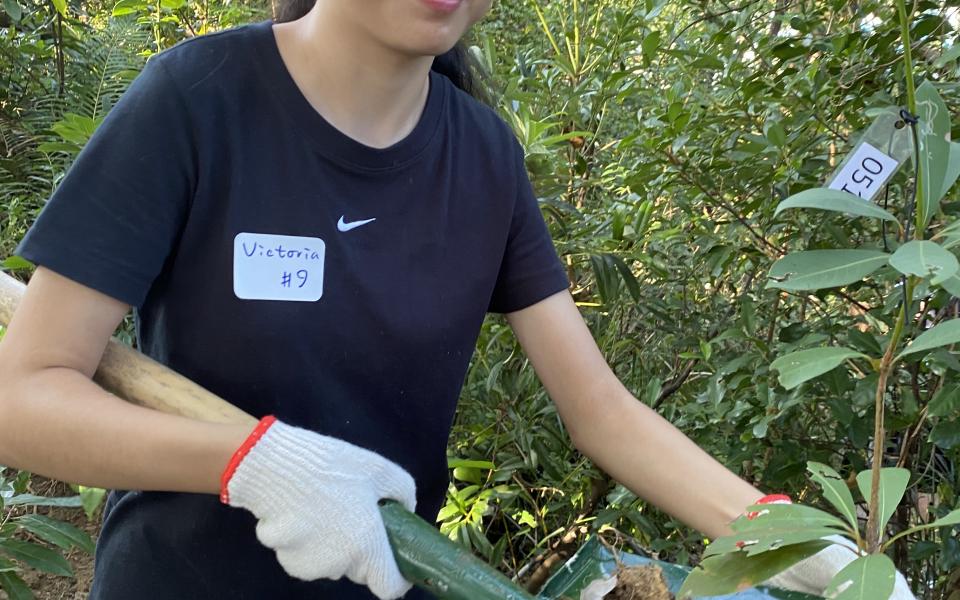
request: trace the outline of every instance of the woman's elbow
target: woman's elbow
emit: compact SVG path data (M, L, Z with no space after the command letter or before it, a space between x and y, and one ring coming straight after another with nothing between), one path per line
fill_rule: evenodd
M9 464L10 449L8 447L11 439L10 428L13 424L13 412L12 408L15 401L16 389L19 385L17 376L9 366L5 366L2 352L0 352L0 464L5 465Z
M581 418L574 420L567 424L567 430L573 446L581 453L593 461L597 454L608 442L608 430L603 419L594 414L585 413Z
M640 447L662 421L652 409L636 398L616 379L602 383L577 398L558 405L572 443L581 453L595 461L611 452L611 448Z
M0 465L13 466L15 462L15 450L13 446L17 439L22 439L22 411L25 383L27 378L23 370L14 358L8 345L0 338Z
M620 398L617 390L607 388L607 391L599 390L566 401L558 400L558 406L568 434L574 447L588 457L592 457L594 453L608 443L612 425L624 409L621 405Z

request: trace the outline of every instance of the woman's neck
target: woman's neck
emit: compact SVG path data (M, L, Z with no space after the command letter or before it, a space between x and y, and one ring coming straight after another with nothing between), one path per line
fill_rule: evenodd
M379 44L329 13L331 3L318 2L312 11L299 20L273 26L281 56L292 77L309 103L332 125L350 137L368 146L383 148L400 141L412 131L418 122L427 98L432 56L418 57L405 56Z

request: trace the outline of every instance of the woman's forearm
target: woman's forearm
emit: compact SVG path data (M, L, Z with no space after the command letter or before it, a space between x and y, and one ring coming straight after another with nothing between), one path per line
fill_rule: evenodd
M579 448L599 466L633 492L690 526L713 538L730 533L729 524L764 494L738 477L702 450L674 426L650 408L636 399L617 382L588 404L605 407L581 426L575 440Z
M608 473L639 495L687 524L712 537L729 533L728 524L763 495L753 487L740 479L704 452L671 424L631 395L613 373L595 343L570 295L564 291L507 317L553 400L576 446Z
M24 373L0 367L0 464L24 469L57 479L106 488L218 493L220 475L232 454L249 433L249 427L206 423L162 413L130 404L106 392L82 373L70 368L52 367Z

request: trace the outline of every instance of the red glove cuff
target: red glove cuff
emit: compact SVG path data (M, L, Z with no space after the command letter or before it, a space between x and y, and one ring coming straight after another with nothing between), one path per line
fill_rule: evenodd
M788 495L780 494L770 494L761 498L754 503L755 505L774 504L792 504L792 500ZM746 513L747 519L752 520L759 516L760 512L758 511L750 511ZM737 548L743 548L747 543L743 541L738 541L736 544Z
M759 505L766 504L792 504L792 500L789 495L779 494L770 494L758 500L755 504Z
M228 484L239 465L253 447L267 431L276 421L275 416L269 415L262 418L252 432L234 453L231 458L221 476L221 482L220 501L224 504L229 504L229 499Z
M788 495L780 494L771 494L761 498L755 502L756 505L771 504L792 504L792 500ZM746 514L748 519L753 519L757 517L759 513L756 511L751 511Z

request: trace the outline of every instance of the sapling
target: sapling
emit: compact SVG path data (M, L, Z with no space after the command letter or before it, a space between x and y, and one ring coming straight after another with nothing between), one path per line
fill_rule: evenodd
M903 0L898 0L906 79L906 109L879 110L877 118L890 121L889 144L877 148L861 143L838 173L829 186L799 192L780 203L775 214L800 210L822 210L849 217L881 221L875 247L819 249L792 253L781 258L770 268L768 288L801 293L845 286L868 280L888 293L885 305L895 307L891 325L877 319L867 320L874 339L882 343L878 351L834 345L800 350L781 356L771 364L784 388L793 389L850 361L858 374L876 374L871 468L855 475L857 487L869 509L863 529L854 497L844 478L828 465L812 462L807 465L811 478L821 487L824 498L840 516L800 504L754 506L732 524L733 534L716 540L707 547L701 567L692 572L680 592L680 598L731 593L760 583L839 541L860 555L836 575L824 592L830 598L888 599L894 590L896 567L886 553L894 542L921 530L960 526L960 508L930 522L917 524L888 537L885 531L912 478L909 469L882 466L886 446L885 413L891 379L906 367L930 370L924 359L933 352L960 342L960 321L947 310L930 312L931 299L947 297L954 306L960 296L960 264L952 250L960 245L960 220L949 221L939 205L960 175L960 144L950 141L950 115L935 86L930 81L914 88L909 22ZM890 178L900 161L891 156L895 140L907 135L910 142L911 181L897 215L871 201L874 194L861 191ZM948 398L936 395L921 416L952 424Z

